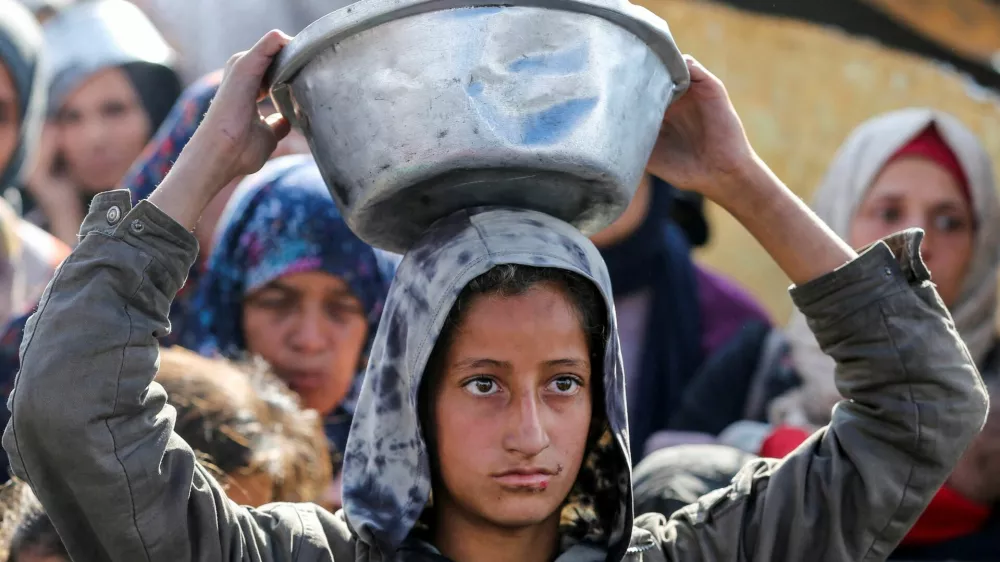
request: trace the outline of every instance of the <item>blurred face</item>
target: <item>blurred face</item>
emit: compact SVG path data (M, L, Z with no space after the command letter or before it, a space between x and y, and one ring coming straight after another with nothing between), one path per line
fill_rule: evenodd
M515 530L550 523L557 526L560 508L577 477L585 451L591 419L591 369L587 339L579 315L559 287L541 283L520 296L504 297L483 296L472 301L447 351L432 391L434 440L441 489L433 490L437 518L461 518L469 525L494 529Z
M89 78L68 97L57 117L60 135L60 152L66 161L71 179L87 193L97 193L115 187L141 152L151 135L151 124L136 91L124 72L117 67L97 72Z
M20 122L18 107L19 102L14 82L6 66L0 61L0 171L4 170L9 163L18 142Z
M347 284L340 278L321 272L304 272L285 275L253 293L246 299L243 309L243 328L248 351L261 356L303 401L304 405L323 414L331 413L343 400L349 390L359 364L366 340L368 325L361 302L351 293Z
M852 223L848 242L857 249L905 228L914 227L923 228L926 234L921 248L921 252L944 303L950 307L956 302L972 258L974 243L974 213L959 184L951 174L937 164L923 158L905 158L893 162L885 167L870 188Z

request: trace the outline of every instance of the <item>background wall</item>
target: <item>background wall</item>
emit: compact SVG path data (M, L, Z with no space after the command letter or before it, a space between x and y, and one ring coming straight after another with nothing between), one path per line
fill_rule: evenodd
M953 113L979 135L995 158L1000 158L1000 106L992 95L969 79L930 60L887 48L872 40L855 37L836 29L796 20L752 13L722 4L696 0L640 0L643 5L667 20L681 50L694 55L725 82L756 150L795 192L808 201L839 144L858 123L879 113L909 106L930 106ZM713 231L710 246L699 254L700 261L741 281L761 300L779 323L784 323L792 307L786 291L789 281L761 248L728 214L710 205L709 216Z

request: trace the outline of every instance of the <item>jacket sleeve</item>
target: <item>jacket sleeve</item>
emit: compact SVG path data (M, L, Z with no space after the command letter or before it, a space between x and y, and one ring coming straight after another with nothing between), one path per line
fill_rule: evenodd
M918 252L922 233L913 229L875 244L854 261L810 283L792 289L793 302L804 313L823 350L836 360L836 382L843 399L835 408L831 424L817 432L784 461L757 460L744 467L729 487L711 493L669 519L643 520L641 526L654 531L668 560L741 561L882 561L892 552L931 500L986 419L987 399L984 385L942 302L938 297Z
M22 367L8 402L12 417L2 438L15 474L32 486L74 560L135 562L220 561L268 562L333 560L323 529L338 527L332 516L311 505L276 504L256 511L230 502L217 482L201 467L189 446L173 432L175 410L165 403L166 394L153 380L158 365L158 338L169 332L168 310L198 252L194 236L145 200L132 209L127 190L97 195L81 231L85 236L55 275L26 329L22 349Z

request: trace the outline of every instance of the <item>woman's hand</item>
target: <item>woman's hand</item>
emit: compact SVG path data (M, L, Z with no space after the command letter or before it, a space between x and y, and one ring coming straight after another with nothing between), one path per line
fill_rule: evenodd
M684 55L692 78L689 90L670 105L664 117L656 144L647 167L649 172L678 188L701 193L711 199L727 196L723 186L744 175L747 170L760 165L722 82L692 57Z
M148 199L188 229L193 229L206 205L227 185L235 178L256 172L266 163L280 140L289 133L289 124L279 113L263 119L258 111L258 101L266 91L264 75L274 58L292 38L279 31L270 31L248 51L233 56L227 64L223 80L207 114L196 132L159 188Z
M27 179L26 189L41 210L48 222L48 230L59 239L71 247L77 244L77 235L85 214L85 210L78 191L71 181L67 178L56 175L54 171L56 158L58 153L58 131L53 124L46 123L42 132L41 140L32 172Z

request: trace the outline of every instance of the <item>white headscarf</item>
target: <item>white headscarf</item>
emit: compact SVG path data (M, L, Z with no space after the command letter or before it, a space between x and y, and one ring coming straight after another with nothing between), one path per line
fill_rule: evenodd
M958 299L950 309L957 329L976 363L980 365L996 341L997 275L1000 264L1000 206L995 190L992 163L983 146L971 131L952 116L928 108L911 108L880 115L857 127L840 148L814 196L813 209L840 237L847 239L852 220L878 174L899 150L932 125L955 154L966 175L977 227L971 264ZM834 361L821 351L803 316L796 312L792 317L786 330L794 366L803 382L802 386L775 400L770 411L770 422L802 425L823 425L829 421L832 407L840 398L834 383Z

